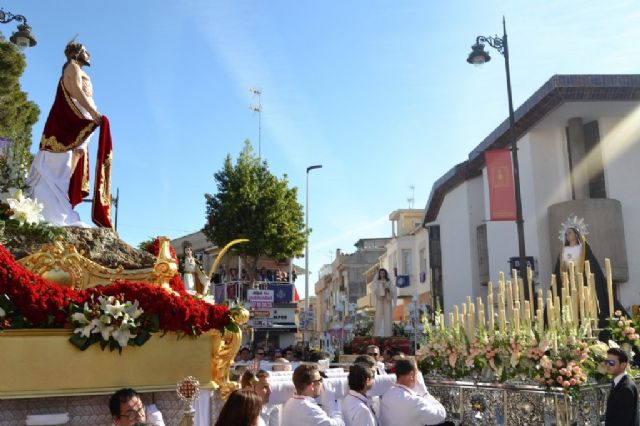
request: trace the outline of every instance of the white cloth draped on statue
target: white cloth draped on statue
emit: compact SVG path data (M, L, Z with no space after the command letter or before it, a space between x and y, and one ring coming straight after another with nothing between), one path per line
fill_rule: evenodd
M372 299L372 303L375 310L373 329L373 336L389 337L393 335L392 326L392 315L397 302L397 290L394 284L391 280L380 280L377 278L371 282Z
M27 183L29 187L29 196L43 205L42 215L46 221L56 226L90 227L91 226L81 221L78 213L72 208L68 194L70 181L72 173L72 160L73 150L60 153L39 150L35 156L30 169ZM85 118L91 119L91 115L75 99L71 98L75 105L82 113ZM90 135L77 149L86 149L91 137Z
M185 286L185 290L194 295L197 291L196 283L196 279L200 281L203 289L203 294L208 294L209 282L208 277L202 272L196 262L195 258L191 257L185 257L184 263L184 267L183 280Z

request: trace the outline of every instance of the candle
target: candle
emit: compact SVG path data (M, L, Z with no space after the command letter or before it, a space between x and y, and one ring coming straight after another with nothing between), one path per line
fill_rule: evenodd
M488 327L489 334L492 335L494 334L494 311L493 296L489 294L487 302L488 308L488 318L489 322Z
M555 309L554 316L556 328L557 330L562 324L562 320L561 309L560 298L559 296L555 296L553 301L554 311Z
M551 279L552 297L554 298L558 295L557 290L557 288L556 275L554 274L551 275Z
M525 318L524 316L525 326L529 329L531 329L531 324L532 326L531 319L531 312L530 308L531 304L528 300L524 300L524 312Z
M487 287L488 292L488 296L493 296L493 286L491 281L489 281Z
M469 302L468 324L468 336L471 341L475 341L476 330L475 323L475 307L473 303Z
M553 341L553 353L555 356L558 352L558 348L557 335L554 334Z
M460 325L459 318L459 310L458 305L454 305L454 329L458 329Z
M536 312L536 324L538 332L538 333L541 337L544 329L544 325L543 312L542 308L538 308Z
M608 298L608 303L609 313L608 317L611 318L614 316L614 306L612 274L611 263L609 258L605 258L605 267L607 284Z
M499 312L499 330L502 335L505 331L506 324L505 317L505 310L503 309L502 308Z
M508 312L510 317L509 318L511 321L511 316L513 309L513 289L512 282L508 280L507 285L507 308L508 308L507 312Z
M547 306L546 304L547 317L548 325L549 329L554 329L553 325L554 323L554 317L553 319L554 312L552 298L550 295L547 298Z
M531 300L533 300L533 273L532 269L528 264L527 267L527 281L529 293L528 298Z
M519 302L516 302L517 304L513 311L514 325L514 329L516 333L520 333L520 317Z
M478 324L481 329L485 329L485 311L484 306L480 306L478 309L478 314L479 324Z
M455 330L455 324L454 313L451 312L447 315L449 315L449 323L452 330Z

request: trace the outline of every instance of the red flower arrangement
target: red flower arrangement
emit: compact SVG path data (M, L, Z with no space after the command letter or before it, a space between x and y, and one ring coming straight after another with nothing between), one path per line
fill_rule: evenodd
M27 270L15 261L14 257L0 244L0 296L5 295L5 317L0 319L0 328L61 328L70 325L69 316L71 304L82 306L84 302L100 295L111 296L122 296L124 300L138 300L141 308L150 316L157 315L159 319L159 329L165 332L176 332L188 335L197 335L215 329L235 328L227 306L211 304L193 297L184 291L184 285L177 274L170 283L175 292L172 294L157 286L142 282L117 282L107 286L100 286L84 290L76 290L54 284Z

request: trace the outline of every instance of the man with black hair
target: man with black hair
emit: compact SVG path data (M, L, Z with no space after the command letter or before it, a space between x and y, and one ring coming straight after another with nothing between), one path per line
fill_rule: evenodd
M348 378L349 391L343 400L342 411L346 426L378 426L378 421L371 401L365 394L373 387L374 373L370 366L364 363L356 363L350 367Z
M296 395L289 399L284 406L281 418L281 426L346 426L341 413L335 402L335 397L332 396L326 399L331 402L330 406L324 407L327 411L326 412L316 403L315 399L320 395L323 388L323 380L316 365L302 364L295 369L292 379L296 390Z
M380 410L381 426L401 425L406 426L414 426L435 425L444 421L446 417L446 412L442 404L427 392L423 395L417 394L413 389L416 384L418 371L412 360L404 358L396 360L395 366L396 382L382 397Z
M607 360L605 360L607 372L613 377L612 387L607 400L605 419L605 426L639 426L638 400L638 392L636 386L626 373L625 371L628 365L628 356L624 351L619 348L610 348L607 352Z
M151 424L158 426L164 426L162 415L154 405L150 405L149 416L147 416L147 411L144 406L139 394L133 389L129 388L123 388L114 393L109 400L109 408L112 418L113 424L119 426L132 426L140 424L146 424L147 417L151 420Z

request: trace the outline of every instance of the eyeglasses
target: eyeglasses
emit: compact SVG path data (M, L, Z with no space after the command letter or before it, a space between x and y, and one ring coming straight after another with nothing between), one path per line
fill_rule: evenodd
M379 353L373 352L369 352L371 353L367 353L367 355L375 357L379 356Z
M136 420L136 418L140 416L144 411L145 410L144 406L140 406L139 408L135 408L128 410L126 414L122 414L117 417L122 418L126 418L129 420Z
M310 383L315 384L321 384L323 382L323 378L322 377L316 380L314 380Z
M255 354L263 356L266 354L263 352L258 352Z
M606 365L611 366L615 366L617 361L608 359L604 361Z

